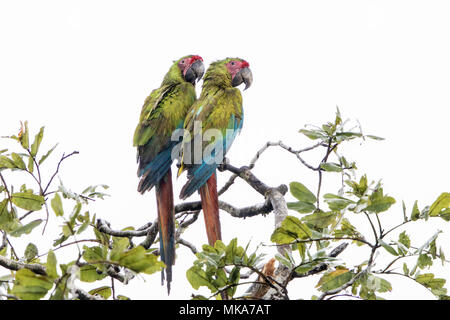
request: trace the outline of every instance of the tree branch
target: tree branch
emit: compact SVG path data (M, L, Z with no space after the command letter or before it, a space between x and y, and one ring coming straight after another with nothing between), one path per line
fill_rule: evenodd
M39 264L28 264L8 259L2 256L0 256L0 266L1 266L10 270L17 271L24 268L32 271L37 274L43 275L47 275L45 267Z

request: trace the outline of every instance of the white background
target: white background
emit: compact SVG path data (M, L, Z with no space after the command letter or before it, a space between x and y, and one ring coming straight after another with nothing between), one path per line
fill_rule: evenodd
M0 135L18 134L21 121L28 120L33 133L45 124L46 130L42 151L60 141L54 160L47 163L49 171L63 152L80 151L80 155L67 160L63 165L59 177L76 192L89 185L103 183L110 186L108 199L95 204L91 210L118 229L128 226L138 227L156 218L154 191L142 196L135 191L138 183L132 137L143 102L152 89L158 87L173 60L187 54L200 54L206 65L215 60L236 56L248 60L254 76L253 86L243 93L245 116L244 128L227 155L233 165L246 165L265 142L282 140L295 148L310 146L312 142L297 132L307 124L320 124L333 119L337 105L345 118L360 122L364 133L382 136L387 140L352 143L341 151L356 162L361 174L366 172L370 180L384 179L385 191L397 199L397 204L381 217L387 228L402 221L401 200L405 200L409 214L414 200L418 200L420 209L432 203L442 191L449 191L450 43L450 5L445 1L274 1L22 1L0 1ZM126 287L118 286L118 293L141 299L187 299L194 291L185 278L185 270L192 265L193 256L187 248L181 246L178 250L172 293L169 297L159 283L159 273L133 282ZM260 179L273 186L298 180L314 190L318 177L301 165L293 156L275 148L265 152L253 171ZM239 220L222 211L222 230L225 243L238 236L243 247L251 239L251 248L262 242L268 244L273 225L273 215ZM384 297L425 299L434 297L416 283L392 276L394 291ZM239 180L222 199L239 207L264 201L261 196ZM419 238L415 245L419 245L439 229L446 232L438 245L448 243L450 229L440 218L425 225L414 226L410 235ZM287 287L292 298L310 298L319 277L295 281ZM206 239L202 216L182 237L199 247ZM347 249L341 256L351 266L367 258L367 251ZM335 173L325 176L323 192L337 192L339 179ZM370 232L365 222L356 217L354 221L364 231ZM175 194L179 191L185 180L185 174L176 181ZM448 277L449 267L436 268L440 276ZM22 243L14 242L21 253L28 240L21 238ZM219 187L226 181L228 174L220 173ZM53 216L50 223L54 226L61 222ZM384 259L380 258L375 269L382 268ZM312 163L319 158L318 154L307 158ZM10 146L3 139L1 146Z

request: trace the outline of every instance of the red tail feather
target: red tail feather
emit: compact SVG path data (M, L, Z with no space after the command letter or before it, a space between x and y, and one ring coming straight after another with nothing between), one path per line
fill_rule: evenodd
M211 177L207 180L206 184L199 189L204 215L205 223L207 234L209 244L213 246L216 240L221 240L221 230L219 216L218 196L217 192L217 188L216 173L213 173Z
M161 259L166 265L166 276L168 292L170 294L170 284L172 280L172 267L175 263L175 228L174 205L171 169L169 169L164 178L160 180L156 187L156 194L158 214L160 238L160 249ZM162 273L162 284L164 281L164 270Z

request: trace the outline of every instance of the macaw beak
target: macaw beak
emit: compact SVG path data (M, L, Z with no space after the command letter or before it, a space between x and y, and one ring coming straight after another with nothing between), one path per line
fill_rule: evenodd
M244 90L248 89L251 85L253 80L253 78L251 70L247 67L242 69L234 76L234 77L232 81L232 86L235 87L243 83L245 84L245 86Z
M192 83L194 86L197 80L198 82L202 77L204 73L205 69L202 61L200 60L196 60L188 69L186 72L184 77L186 81Z

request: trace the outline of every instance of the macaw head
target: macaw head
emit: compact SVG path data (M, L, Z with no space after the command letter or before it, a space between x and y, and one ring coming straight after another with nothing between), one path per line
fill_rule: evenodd
M251 86L253 78L251 70L249 68L249 63L243 59L237 58L226 58L226 59L217 61L210 64L209 68L206 72L203 85L206 86L232 87L236 87L245 82L245 90Z
M225 65L227 69L231 76L231 83L233 87L238 86L243 83L245 84L244 90L248 89L251 86L253 79L251 70L249 68L249 63L243 59L235 58L229 58Z
M205 68L204 70L203 60L201 56L197 55L190 55L183 57L173 63L176 64L180 71L184 80L193 84L193 85L202 78Z

